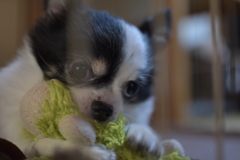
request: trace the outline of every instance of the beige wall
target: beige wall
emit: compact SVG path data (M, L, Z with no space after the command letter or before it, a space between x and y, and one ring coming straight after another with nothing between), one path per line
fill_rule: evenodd
M28 17L27 19L28 13L27 7L28 5L27 0L1 0L0 3L0 55L0 66L2 66L6 64L15 54L16 53L16 49L20 46L22 37L26 32L27 26Z
M88 6L92 6L93 8L101 10L105 10L126 20L129 22L136 24L140 24L143 20L144 19L150 16L155 14L158 10L164 6L165 2L165 0L84 0L85 2Z

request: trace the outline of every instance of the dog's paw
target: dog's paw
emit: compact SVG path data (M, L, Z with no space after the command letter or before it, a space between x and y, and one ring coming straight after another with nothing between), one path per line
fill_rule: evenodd
M183 148L181 144L181 143L174 139L169 139L171 140L164 140L162 143L163 148L162 152L162 156L167 155L174 152L178 152L181 157L185 157L184 149Z
M159 157L161 156L162 148L160 140L156 133L149 127L136 124L128 124L125 129L127 133L127 138L130 145L135 149L145 153L150 154L154 156Z
M96 144L95 146L91 147L91 153L88 154L91 154L91 158L95 160L116 160L117 158L117 157L113 150L111 150L107 149L104 145L100 144Z
M53 158L53 160L116 160L116 156L114 152L110 150L106 150L108 149L103 145L99 144L96 145L91 147L86 146L82 146L82 147L69 150L69 149L64 151L60 151L56 152Z

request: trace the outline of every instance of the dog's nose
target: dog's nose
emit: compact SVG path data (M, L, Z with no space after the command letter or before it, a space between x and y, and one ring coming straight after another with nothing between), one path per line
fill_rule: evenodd
M113 107L110 105L104 103L100 101L93 101L92 106L91 104L92 114L93 118L98 121L103 122L107 120L108 118L112 116L113 112Z

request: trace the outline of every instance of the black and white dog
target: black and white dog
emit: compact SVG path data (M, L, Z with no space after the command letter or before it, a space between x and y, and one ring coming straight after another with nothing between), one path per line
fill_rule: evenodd
M153 53L166 44L169 31L169 10L160 13L145 22L139 27L134 26L124 21L105 12L96 11L88 8L84 8L80 0L49 0L45 2L47 15L39 20L35 28L26 36L24 47L20 50L17 58L10 64L0 70L0 136L9 140L21 148L28 156L45 155L53 154L58 149L67 149L76 146L66 141L46 138L35 142L26 140L22 131L22 124L19 110L20 102L26 92L36 84L44 79L57 79L67 85L71 92L73 99L80 109L85 115L102 123L113 121L118 117L119 113L123 113L128 120L128 124L126 128L128 138L133 146L144 150L152 154L161 155L161 143L158 137L149 126L149 120L153 110L154 99L152 93ZM116 159L114 152L97 145L92 147L81 148L89 157L89 159Z

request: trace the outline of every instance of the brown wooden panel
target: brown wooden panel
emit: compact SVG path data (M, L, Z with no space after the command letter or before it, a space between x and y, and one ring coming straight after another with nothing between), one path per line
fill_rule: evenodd
M189 104L191 101L191 95L190 90L191 92L190 69L190 61L189 54L184 51L181 47L179 43L177 35L179 34L177 29L178 23L183 17L188 15L189 11L189 0L183 0L179 1L177 0L168 0L168 3L172 10L173 21L172 32L172 36L170 40L169 50L168 54L169 72L169 99L170 117L172 125L180 126L185 125L188 121L189 115L190 117L189 110Z
M43 16L44 14L44 5L43 0L30 0L29 2L30 6L29 23L29 28L31 28L36 25L37 20L38 18Z

